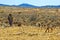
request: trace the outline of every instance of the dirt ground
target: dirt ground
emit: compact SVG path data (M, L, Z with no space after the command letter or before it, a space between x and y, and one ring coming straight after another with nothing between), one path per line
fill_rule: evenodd
M59 32L60 29L58 27L56 28L51 32L45 32L46 29L42 28L42 29L38 27L32 26L23 26L19 27L15 26L17 27L14 26L13 27L9 27L3 28L5 27L0 27L0 40L60 40L60 30Z

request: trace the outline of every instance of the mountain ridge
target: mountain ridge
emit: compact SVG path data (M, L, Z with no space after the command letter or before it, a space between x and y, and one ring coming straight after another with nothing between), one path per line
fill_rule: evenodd
M57 5L51 5L41 6L37 6L25 3L22 4L18 5L12 5L0 4L0 6L9 6L18 7L29 8L60 8L60 5L55 6Z

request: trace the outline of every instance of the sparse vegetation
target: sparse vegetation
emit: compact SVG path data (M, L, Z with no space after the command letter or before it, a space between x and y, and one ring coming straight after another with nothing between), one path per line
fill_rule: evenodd
M59 14L60 13L59 11L60 11L59 9L53 9L53 8L49 9L48 8L34 8L32 9L32 8L17 8L17 7L0 7L0 26L1 26L0 28L1 28L1 33L0 33L0 36L2 34L3 36L1 36L5 38L4 35L7 35L6 37L10 37L10 35L13 36L15 38L14 35L18 37L16 37L17 39L16 40L22 39L21 40L26 40L27 39L27 36L29 38L34 37L31 39L30 40L40 40L41 39L41 40L44 40L44 39L42 39L42 38L45 38L46 40L48 40L48 39L50 40L51 39L52 40L52 39L55 40L54 36L59 36L54 33L59 33L60 31L59 31L60 29L59 28L60 28L60 15ZM13 26L11 28L9 27L8 20L7 20L7 17L10 12L13 15ZM4 30L5 30L6 33L8 33L8 35L4 33ZM60 39L58 39L60 36L58 38L56 37L56 40L60 40ZM44 36L40 36L44 34L45 34ZM23 38L21 38L21 36L24 37L24 39ZM25 38L24 36L26 36L26 39ZM51 32L52 34L49 34ZM4 29L2 27L4 27ZM5 27L7 27L6 29ZM16 32L15 34L14 32ZM2 33L4 33L4 35ZM45 33L47 33L47 35ZM34 39L36 37L36 39ZM5 39L8 40L8 39ZM39 9L37 10L37 9ZM31 26L29 27L29 26ZM10 33L10 32L12 32ZM45 32L43 33L43 32ZM44 36L46 36L44 37ZM53 36L51 37L51 36ZM41 38L39 39L39 38ZM9 40L11 40L9 39ZM6 30L7 30L7 31ZM21 31L20 31L21 30ZM13 32L13 33L12 33ZM21 32L21 33L20 33ZM42 34L41 34L42 33ZM23 35L23 36L22 35ZM48 36L49 35L49 36ZM37 37L38 37L38 38ZM46 37L46 38L45 38ZM0 38L1 39L1 38ZM29 39L28 40L29 40Z

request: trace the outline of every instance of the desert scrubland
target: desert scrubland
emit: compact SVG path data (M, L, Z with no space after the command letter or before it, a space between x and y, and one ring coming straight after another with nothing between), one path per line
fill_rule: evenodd
M0 7L0 40L60 40L60 9L56 8L26 8L12 7ZM8 23L8 18L7 20L8 14L12 14L13 16L13 26L10 27Z

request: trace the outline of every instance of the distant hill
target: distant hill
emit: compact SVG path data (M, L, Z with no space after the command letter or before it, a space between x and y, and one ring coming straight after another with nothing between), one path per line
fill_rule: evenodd
M21 4L17 6L28 8L38 8L40 7L29 4Z
M46 6L42 6L39 8L60 8L60 5L54 6L56 5L48 5Z
M24 4L16 5L12 5L0 4L0 6L7 6L18 7L29 8L38 8L40 7L36 6L30 4L22 3Z
M29 8L60 8L60 5L54 6L56 5L52 5L42 6L37 6L25 3L18 5L12 5L0 4L0 6L7 6L18 7Z
M10 6L5 4L4 4L0 4L0 6Z

